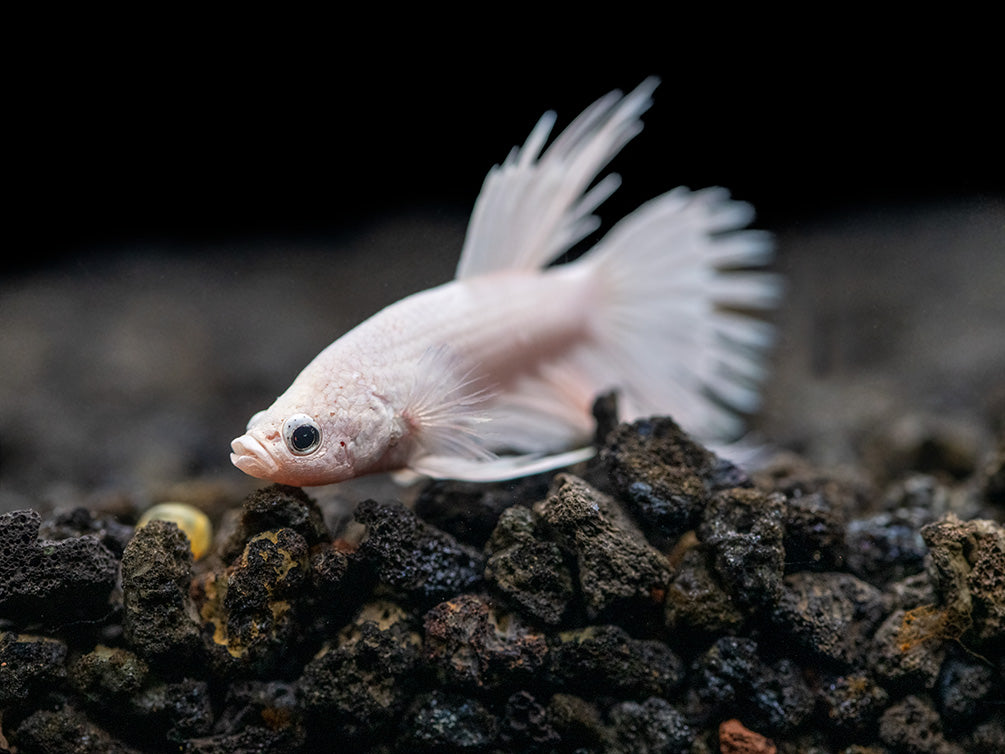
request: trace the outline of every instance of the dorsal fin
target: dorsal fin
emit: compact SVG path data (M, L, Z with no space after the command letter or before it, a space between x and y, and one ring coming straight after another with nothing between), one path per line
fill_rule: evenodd
M522 148L512 150L505 161L489 171L475 204L456 273L458 279L506 269L529 270L543 268L599 226L599 220L592 212L615 191L621 181L616 174L608 175L587 191L602 169L643 128L639 117L651 106L651 95L659 80L651 76L625 97L615 90L594 103L569 125L542 154L542 150L555 121L555 114L550 112L541 117Z

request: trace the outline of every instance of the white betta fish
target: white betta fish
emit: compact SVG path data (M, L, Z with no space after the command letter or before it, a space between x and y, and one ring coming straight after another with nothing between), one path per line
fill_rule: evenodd
M748 312L772 308L780 291L777 277L758 268L770 260L773 246L767 233L744 229L754 214L747 204L731 200L723 189L673 190L637 208L576 262L550 264L599 226L593 212L620 184L613 173L591 186L604 166L643 128L639 117L648 109L657 80L648 79L626 97L615 91L590 106L544 150L556 115L544 114L523 146L489 172L477 199L453 282L408 297L380 311L324 349L269 408L252 416L245 434L232 441L232 463L254 477L297 486L316 486L381 471L407 471L439 478L501 480L569 465L592 456L593 403L598 395L617 391L620 420L667 414L698 439L712 442L732 439L743 429L739 413L756 409L771 327Z

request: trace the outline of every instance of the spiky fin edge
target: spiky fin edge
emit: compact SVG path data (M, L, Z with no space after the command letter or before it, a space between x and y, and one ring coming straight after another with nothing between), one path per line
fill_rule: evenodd
M500 270L530 270L543 268L598 227L599 219L591 213L619 187L620 179L615 173L608 175L587 191L600 172L642 128L641 116L652 104L651 96L660 80L650 76L626 97L616 90L599 99L584 111L541 153L557 117L554 112L544 113L521 149L514 148L503 163L492 168L487 175L475 204L456 272L458 280Z

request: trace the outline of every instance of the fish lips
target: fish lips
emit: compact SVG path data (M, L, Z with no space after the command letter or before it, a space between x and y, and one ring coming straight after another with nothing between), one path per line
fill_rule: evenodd
M245 434L233 440L231 444L232 451L231 462L240 470L253 477L264 479L272 479L278 471L278 464L262 443L250 434Z

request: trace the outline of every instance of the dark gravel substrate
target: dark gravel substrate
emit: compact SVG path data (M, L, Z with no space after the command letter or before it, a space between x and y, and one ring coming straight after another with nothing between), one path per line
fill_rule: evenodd
M1005 446L961 477L942 473L938 457L926 456L927 473L909 472L879 490L818 472L797 457L779 457L751 477L692 442L667 418L613 427L595 461L568 472L495 485L430 482L410 509L392 500L365 500L336 531L326 525L316 501L296 488L272 486L253 493L239 510L212 509L218 532L212 553L196 561L176 525L158 521L134 531L135 512L78 509L46 515L23 509L0 517L0 752L141 752L460 751L485 752L1002 752L1005 741Z

